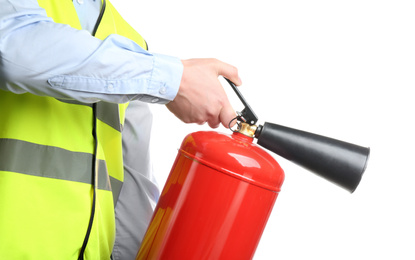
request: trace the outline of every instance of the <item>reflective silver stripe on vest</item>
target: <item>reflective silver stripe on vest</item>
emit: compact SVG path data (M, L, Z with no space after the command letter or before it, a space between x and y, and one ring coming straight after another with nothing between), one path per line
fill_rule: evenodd
M97 118L103 122L107 124L116 130L121 132L121 126L119 118L119 108L118 104L114 104L105 102L98 102L97 105Z
M90 184L92 184L92 154L77 152L73 152L57 147L40 145L24 141L12 139L0 139L0 171L7 171L20 173L35 176L51 178ZM119 184L115 182L110 184L107 172L105 161L99 159L98 166L98 189L105 190L111 190L111 186L120 191Z
M121 132L121 124L119 118L119 108L118 104L114 104L101 101L97 103L97 118L103 122L107 124L116 130ZM92 108L92 104L84 103L74 100L70 100L56 99L59 101L64 103L71 104L87 106Z
M123 182L111 176L110 177L110 182L113 195L114 208L118 200L121 190L123 183Z

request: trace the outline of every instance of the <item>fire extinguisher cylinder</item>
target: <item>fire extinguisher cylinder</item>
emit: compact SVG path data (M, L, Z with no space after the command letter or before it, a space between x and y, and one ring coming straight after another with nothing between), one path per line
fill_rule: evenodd
M283 182L284 178L284 172L272 156L253 142L253 138L236 132L231 135L211 131L191 133L186 136L181 146L157 205L136 259L225 259L252 259Z

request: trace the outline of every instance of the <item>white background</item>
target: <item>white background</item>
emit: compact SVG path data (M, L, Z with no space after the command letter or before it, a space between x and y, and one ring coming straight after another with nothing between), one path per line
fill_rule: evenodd
M259 123L271 122L332 137L370 147L371 155L367 170L358 189L351 194L275 155L286 174L285 181L256 252L255 259L317 259L321 260L346 259L362 260L371 259L415 259L415 178L414 159L415 131L414 116L415 106L413 90L415 83L415 5L413 1L371 1L365 0L333 1L266 1L216 0L204 1L178 0L174 1L160 0L143 1L119 0L112 2L124 17L147 41L151 51L184 58L214 57L238 67L243 83L240 90L260 119ZM156 174L162 187L184 136L193 131L208 130L207 126L185 125L169 113L164 106L153 106L155 121L152 143ZM224 83L235 110L241 110L242 106L228 86ZM222 127L216 131L228 132Z

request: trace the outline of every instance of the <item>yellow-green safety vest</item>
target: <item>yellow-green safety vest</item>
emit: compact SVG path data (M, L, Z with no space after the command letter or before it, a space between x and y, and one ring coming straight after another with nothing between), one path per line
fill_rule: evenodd
M123 172L121 130L124 120L124 114L127 104L113 104L102 102L96 103L96 119L94 118L92 105L73 101L64 101L49 97L37 96L29 93L17 94L0 90L0 259L77 259L85 237L90 220L94 190L92 169L95 162L97 172L95 216L87 246L84 255L86 259L109 259L115 238L115 228L114 207L123 182ZM106 1L106 7L95 37L103 39L112 34L118 34L131 39L144 48L146 44L143 38L129 25L122 18L110 2ZM67 24L76 29L82 29L72 1L66 0L38 0L39 4L55 22ZM93 163L95 141L92 132L95 119L97 142L96 159Z

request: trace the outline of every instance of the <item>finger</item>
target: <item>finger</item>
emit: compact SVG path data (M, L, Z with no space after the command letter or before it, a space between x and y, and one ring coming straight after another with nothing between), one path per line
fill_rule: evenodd
M220 122L221 121L217 120L213 122L209 121L208 122L209 127L213 128L214 129L219 127L220 123Z
M218 104L217 106L212 106L209 108L214 110L209 111L208 114L208 118L207 122L208 124L211 128L215 128L219 127L220 123L221 123L220 118L220 113L222 109L222 105Z
M225 128L229 128L229 126L231 127L236 123L233 119L237 116L234 110L230 104L229 105L229 101L222 109L219 116L220 121Z
M235 67L226 63L219 61L218 68L218 76L223 76L233 82L235 85L240 86L242 83L242 81L238 73L238 69Z

